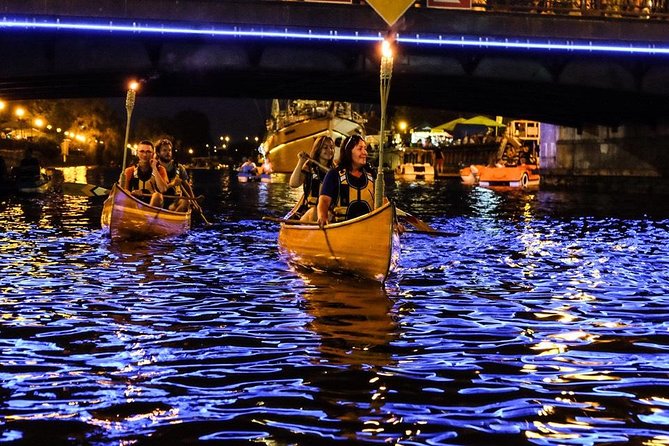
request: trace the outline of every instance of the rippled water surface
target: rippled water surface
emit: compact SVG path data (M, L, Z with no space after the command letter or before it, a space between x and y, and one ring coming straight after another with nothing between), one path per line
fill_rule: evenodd
M203 207L213 226L196 225L188 234L170 240L112 245L100 231L101 199L56 195L40 197L0 197L0 442L8 444L224 444L315 445L338 444L467 445L669 444L669 206L663 198L541 191L526 192L464 188L449 180L428 184L390 183L389 195L403 208L456 237L403 236L400 266L383 287L346 278L292 271L279 257L276 246L277 224L261 220L262 215L282 216L297 198L281 177L271 184L239 184L224 173L195 171L196 192L206 194ZM87 181L108 185L112 178L90 170Z

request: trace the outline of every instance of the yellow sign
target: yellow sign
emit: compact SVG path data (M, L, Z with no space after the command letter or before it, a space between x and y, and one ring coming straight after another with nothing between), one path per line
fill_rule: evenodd
M371 5L376 12L391 26L398 20L415 1L416 0L366 0L367 3Z

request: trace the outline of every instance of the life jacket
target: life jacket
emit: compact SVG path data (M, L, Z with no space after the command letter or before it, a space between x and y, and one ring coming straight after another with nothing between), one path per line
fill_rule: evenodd
M181 175L181 165L173 161L169 165L169 169L163 165L167 173L168 183L172 181L176 177ZM175 187L171 187L167 189L164 193L166 195L172 195L179 196L183 195L182 186L177 186Z
M363 176L366 180L364 185L358 188L350 184L348 178L348 174L346 170L341 170L339 173L339 188L338 201L334 208L335 221L344 221L371 212L374 208L374 181L372 176L368 171L363 171Z
M324 175L320 169L312 167L307 175L308 175L309 181L305 181L304 188L304 195L306 204L310 207L312 206L316 206L317 204L321 189Z
M140 190L144 193L152 193L158 191L153 180L153 174L151 169L147 172L141 172L141 174L137 164L133 168L132 175L130 178L130 191Z

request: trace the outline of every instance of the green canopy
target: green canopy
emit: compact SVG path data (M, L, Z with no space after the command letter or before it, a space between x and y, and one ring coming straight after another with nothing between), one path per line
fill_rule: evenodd
M455 128L455 126L459 123L461 123L467 119L461 117L456 119L455 119L440 125L436 127L432 128L432 132L438 132L443 131L452 132Z

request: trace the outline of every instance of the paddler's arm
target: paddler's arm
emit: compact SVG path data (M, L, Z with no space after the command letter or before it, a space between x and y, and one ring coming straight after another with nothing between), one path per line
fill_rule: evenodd
M167 176L166 171L163 167L159 165L157 160L154 157L151 161L151 164L153 176L155 180L157 188L159 192L163 193L168 189L167 182Z
M321 228L325 226L328 222L328 213L329 209L332 199L330 196L321 194L318 200L317 210L318 220L317 219L318 224Z
M303 185L304 179L304 174L302 170L307 160L308 156L305 152L302 151L298 153L298 162L291 175L289 182L289 186L292 188L297 188Z

